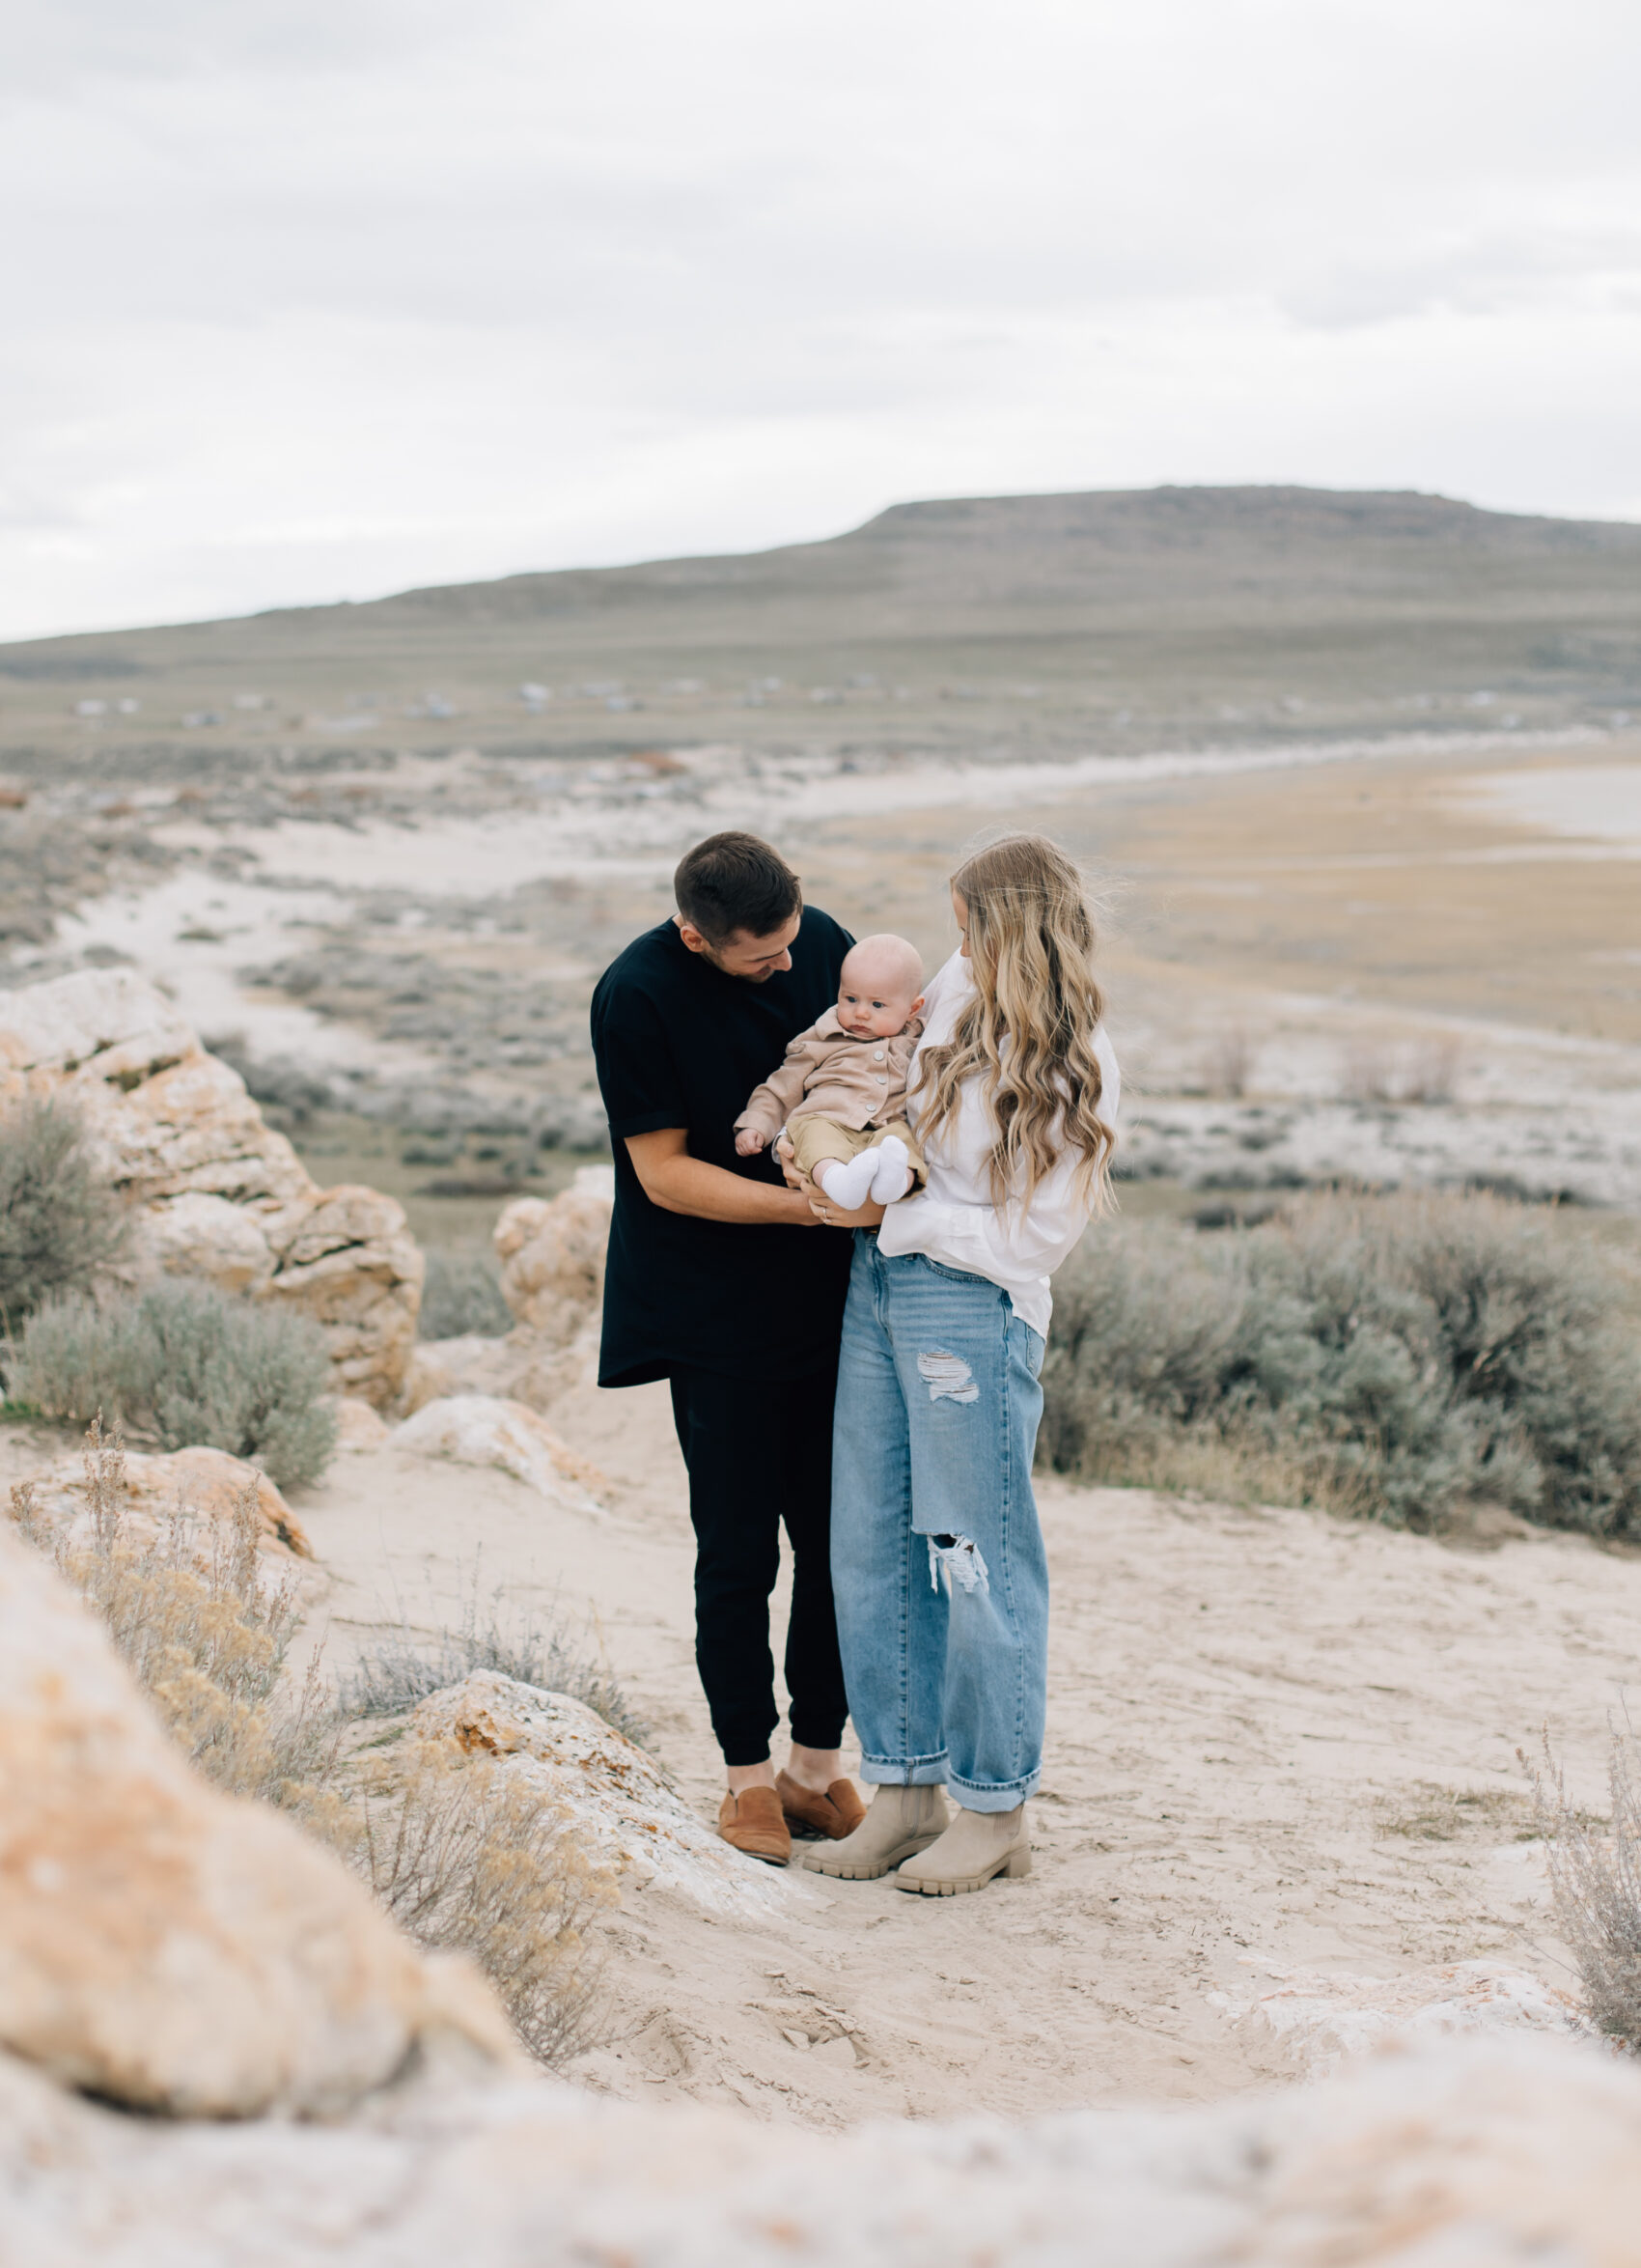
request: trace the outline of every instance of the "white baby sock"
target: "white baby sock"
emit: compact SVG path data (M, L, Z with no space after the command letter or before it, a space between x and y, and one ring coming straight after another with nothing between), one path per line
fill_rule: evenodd
M877 1164L876 1153L868 1149L849 1162L826 1161L817 1167L815 1176L830 1200L842 1211L853 1212L863 1205L871 1192Z
M873 1201L887 1205L904 1196L912 1181L907 1148L902 1138L892 1135L886 1135L875 1152L866 1153L878 1161L869 1191Z

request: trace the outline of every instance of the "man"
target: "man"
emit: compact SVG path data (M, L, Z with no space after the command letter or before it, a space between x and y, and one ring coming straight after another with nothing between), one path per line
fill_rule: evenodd
M828 1556L832 1405L852 1240L820 1231L807 1197L786 1187L771 1154L737 1156L734 1122L795 1036L834 1004L850 936L820 910L803 906L798 879L766 843L731 831L697 844L675 873L676 915L634 940L605 971L593 997L591 1037L615 1156L616 1195L608 1253L599 1385L615 1387L669 1379L696 1537L697 1663L728 1775L719 1831L736 1847L776 1864L791 1859L791 1822L837 1838L865 1814L839 1754L847 1709L833 1610ZM768 1750L777 1721L767 1607L778 1570L780 1522L785 1519L795 1569L785 1665L791 1702L791 1763L777 1776Z

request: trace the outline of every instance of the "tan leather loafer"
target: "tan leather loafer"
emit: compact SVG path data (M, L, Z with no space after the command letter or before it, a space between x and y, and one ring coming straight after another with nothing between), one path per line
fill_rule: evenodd
M792 1838L784 1818L780 1797L773 1788L755 1786L739 1794L726 1793L719 1809L719 1835L738 1851L771 1864L788 1865L792 1855Z
M777 1774L776 1788L788 1825L803 1834L840 1840L853 1832L865 1817L865 1806L852 1781L843 1778L831 1782L824 1795L804 1787L783 1770Z

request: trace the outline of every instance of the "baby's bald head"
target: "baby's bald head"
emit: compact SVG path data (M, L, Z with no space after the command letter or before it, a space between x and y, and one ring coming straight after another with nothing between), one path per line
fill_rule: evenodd
M917 949L906 939L887 932L860 939L845 958L840 974L839 1020L844 1028L858 1037L890 1037L901 1032L922 1004L923 965Z

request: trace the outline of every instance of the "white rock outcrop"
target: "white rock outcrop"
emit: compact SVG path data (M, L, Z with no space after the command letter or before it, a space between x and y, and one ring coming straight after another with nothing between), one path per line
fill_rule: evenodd
M431 1400L388 1434L388 1441L399 1448L458 1463L504 1470L562 1508L598 1516L601 1508L593 1490L609 1486L598 1470L565 1443L534 1410L508 1398L470 1393Z
M499 1757L547 1803L569 1808L595 1860L614 1867L625 1889L656 1885L676 1891L709 1914L765 1916L816 1895L802 1875L776 1871L734 1851L675 1794L653 1758L581 1702L491 1671L476 1671L460 1684L431 1694L414 1712L415 1729L426 1739L451 1739L465 1751Z
M1544 1985L1539 1978L1497 1960L1477 1959L1385 1978L1293 1971L1279 1985L1260 1995L1253 2011L1289 2048L1298 2067L1311 2077L1323 2077L1393 2041L1403 2045L1444 2037L1532 2030L1565 2038L1588 2036L1588 2028L1571 1998Z
M312 1559L314 1555L304 1529L274 1483L255 1467L221 1450L199 1445L161 1455L125 1450L123 1461L125 1485L122 1521L128 1531L150 1536L176 1513L197 1522L227 1522L248 1487L255 1487L263 1549L278 1556ZM63 1457L24 1478L39 1510L67 1532L70 1541L82 1541L90 1521L85 1457L76 1454Z
M616 2102L551 2082L404 2092L346 2122L307 2127L267 2119L227 2128L131 2120L71 2095L0 2054L0 2254L19 2268L1630 2268L1641 2220L1641 2074L1571 2047L1530 2038L1389 2054L1323 2085L1205 2107L1074 2112L1018 2127L983 2115L951 2124L883 2120L835 2136L764 2123L730 2109Z
M331 1405L337 1425L337 1447L341 1450L369 1452L384 1444L389 1437L389 1425L372 1405L357 1397L342 1396L331 1399Z
M411 1359L424 1266L397 1202L360 1185L322 1190L313 1182L286 1138L267 1126L237 1074L208 1051L161 993L132 969L81 972L0 995L0 1104L22 1093L61 1094L80 1111L97 1140L111 1183L140 1209L144 1254L152 1266L292 1306L318 1321L327 1341L339 1390L384 1409L401 1397Z
M526 1196L512 1201L502 1212L491 1237L502 1265L502 1289L509 1307L520 1324L552 1345L565 1346L601 1301L606 1248L614 1199L614 1171L609 1165L580 1167L570 1188L549 1201Z
M191 1769L169 1740L93 1616L25 1543L0 1527L0 2047L59 2083L148 2111L212 2119L273 2113L336 2115L389 2081L418 2046L450 2048L495 2067L515 2060L505 2020L475 1971L427 1961L340 1863L267 1806L222 1797ZM0 2235L0 2257L23 2257Z

